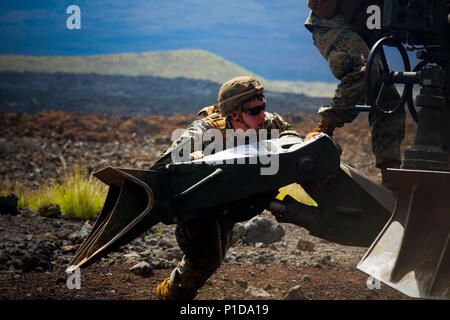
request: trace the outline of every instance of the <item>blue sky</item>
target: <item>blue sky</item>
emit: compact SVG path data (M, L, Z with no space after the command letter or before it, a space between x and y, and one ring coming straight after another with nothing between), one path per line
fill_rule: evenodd
M311 34L303 25L309 12L305 0L170 0L142 0L130 1L108 0L89 1L63 0L19 0L11 1L5 0L0 3L0 54L47 55L84 55L182 49L202 49L212 52L244 67L268 79L277 80L336 81L331 74L326 63L312 43ZM66 21L69 16L65 11L69 5L78 5L81 10L81 30L69 30L66 26Z

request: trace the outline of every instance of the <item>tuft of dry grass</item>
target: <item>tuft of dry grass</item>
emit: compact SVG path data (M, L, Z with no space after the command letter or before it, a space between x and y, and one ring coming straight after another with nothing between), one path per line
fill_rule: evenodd
M28 207L36 211L43 205L58 204L65 215L81 219L90 219L99 213L103 206L107 193L107 186L87 173L86 169L76 166L70 171L65 173L64 177L61 183L55 181L50 185L43 185L37 190L33 190L18 183L14 185L4 186L0 186L0 195L6 195L13 192L19 198L18 205L19 208Z

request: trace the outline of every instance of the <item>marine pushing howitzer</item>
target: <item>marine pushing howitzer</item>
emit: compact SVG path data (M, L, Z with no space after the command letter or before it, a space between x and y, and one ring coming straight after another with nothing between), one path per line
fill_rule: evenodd
M176 163L162 159L146 170L106 168L97 172L93 175L109 185L109 191L103 208L90 234L77 251L68 270L85 266L107 253L131 241L158 223L171 224L185 221L199 216L236 221L246 221L269 207L277 216L292 212L295 217L291 222L306 228L314 235L343 244L368 247L388 220L394 204L394 196L389 190L359 174L353 169L339 161L339 152L331 138L324 134L320 135L306 142L295 136L287 136L225 150L198 160ZM318 203L318 208L301 204L288 196L282 201L275 199L278 189L295 182L301 184ZM258 161L264 155L272 161L278 161L276 174L260 174L268 162Z
M366 90L368 101L372 108L377 108L386 113L391 113L407 104L413 118L417 123L418 127L413 147L405 151L402 169L387 169L397 192L395 208L392 216L359 264L357 268L396 289L412 297L443 299L450 299L450 171L449 162L450 140L450 1L413 0L409 1L385 1L383 27L396 32L394 36L383 38L376 43L369 54L366 72ZM400 102L390 110L382 109L378 104L387 86L396 83L405 84ZM394 47L400 51L406 72L394 72L390 70L383 48L384 45ZM372 90L376 84L371 83L370 74L378 56L381 61L380 74L377 85L381 88L376 98ZM417 58L421 60L411 72L408 56L404 47L404 43L416 50L418 45L422 46L417 52ZM412 86L418 83L421 87L415 103L421 109L416 112L412 96Z
M385 1L384 26L403 29L400 40L382 39L374 46L369 57L366 74L371 74L375 55L379 54L382 62L378 97L373 96L371 79L367 80L367 97L372 108L379 108L378 103L386 83L406 83L398 108L403 108L406 102L418 124L418 130L414 147L406 151L403 168L388 170L396 187L396 194L360 174L339 160L339 154L335 144L327 135L321 134L305 142L297 137L290 136L264 141L265 147L254 146L255 154L239 147L197 160L185 162L166 162L162 159L146 170L106 168L95 173L96 177L109 185L109 191L103 208L91 232L75 254L69 269L86 266L107 253L131 241L158 223L173 224L201 216L244 222L267 208L277 216L308 229L312 235L345 245L371 246L357 268L412 297L439 298L449 299L450 294L450 179L448 151L450 147L449 67L448 2L427 0ZM425 45L420 57L423 61L410 73L408 56L404 54L405 72L391 72L382 49L383 45L396 46L403 53L402 42ZM316 202L318 207L298 203L288 196L281 201L274 199L279 189L294 182L299 183ZM265 165L256 160L262 155L277 158L279 171L272 175L262 175L261 170ZM411 96L413 82L423 86L416 102L422 109L416 114ZM245 159L244 164L235 165L238 159ZM408 19L411 10L415 15ZM388 114L395 110L383 110Z

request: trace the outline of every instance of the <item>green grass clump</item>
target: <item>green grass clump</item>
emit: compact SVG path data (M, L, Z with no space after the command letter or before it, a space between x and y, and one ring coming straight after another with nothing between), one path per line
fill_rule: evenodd
M106 199L107 187L101 182L92 176L87 174L86 170L79 167L74 167L71 171L65 174L61 183L55 182L48 186L42 186L37 190L33 190L17 183L12 186L6 186L0 187L0 195L4 196L10 193L14 193L19 198L18 205L19 208L27 207L32 209L37 212L41 206L52 204L59 205L63 214L80 219L90 219L100 212Z
M100 212L103 206L106 196L107 191L105 185L91 175L87 175L86 170L76 167L72 172L68 173L62 183L54 186L51 191L51 197L52 203L58 204L65 215L83 219L90 219Z

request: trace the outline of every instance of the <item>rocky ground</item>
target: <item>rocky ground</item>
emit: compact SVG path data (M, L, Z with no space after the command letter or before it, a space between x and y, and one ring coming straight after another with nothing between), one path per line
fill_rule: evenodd
M183 255L176 244L173 225L158 224L141 237L120 250L81 270L80 289L69 289L68 275L63 272L77 248L86 236L95 221L81 221L65 217L49 218L27 209L21 209L17 215L5 214L0 217L0 299L156 299L156 285L167 276ZM248 222L235 226L235 238L222 266L207 282L196 298L201 300L282 299L342 300L403 299L409 298L383 284L378 288L376 283L368 282L368 276L355 268L366 249L338 245L313 237L304 229L290 224L278 223L268 211ZM121 167L144 168L152 163L170 142L170 131L184 126L194 119L190 116L169 117L151 116L144 118L42 112L36 115L18 114L0 114L0 178L3 184L19 183L36 188L52 179L59 179L64 171L79 163L92 171L108 165ZM342 160L373 179L379 181L378 170L374 170L366 119L358 119L353 124L337 130L336 139L343 149ZM315 125L316 117L306 114L286 116L301 134L305 134ZM414 124L408 121L408 132L405 147L411 143Z
M64 272L74 253L93 225L93 221L84 222L66 218L47 218L23 208L18 215L1 215L1 244L0 299L156 299L156 285L166 277L183 255L176 243L173 225L158 224L141 237L116 252L112 253L80 271L80 289L76 288L77 282ZM408 299L404 295L382 284L379 287L355 267L365 252L364 248L342 246L309 236L306 230L290 224L278 224L271 214L266 212L248 222L238 224L235 228L235 238L222 266L207 282L196 298L200 300L236 300L249 299L253 300L268 299L284 300L361 299Z

